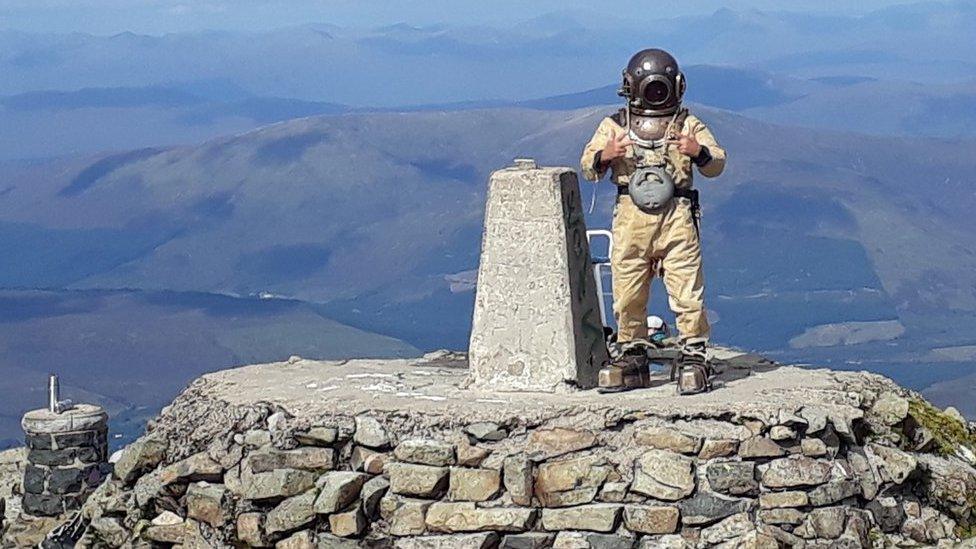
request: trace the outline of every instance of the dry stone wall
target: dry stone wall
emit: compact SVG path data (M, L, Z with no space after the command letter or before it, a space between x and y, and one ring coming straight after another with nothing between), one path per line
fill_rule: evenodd
M513 417L467 423L461 416L419 422L394 411L296 418L266 403L241 408L208 400L203 389L186 393L141 440L127 448L111 479L92 496L81 513L88 527L78 547L275 547L284 549L337 547L462 548L848 547L950 545L973 530L976 475L971 463L972 433L963 422L951 423L961 437L951 444L932 420L957 421L905 392L874 389L850 395L858 405L846 411L807 405L759 417L709 412L679 412L671 416L632 414L618 416L601 409L567 408L564 416L530 424Z

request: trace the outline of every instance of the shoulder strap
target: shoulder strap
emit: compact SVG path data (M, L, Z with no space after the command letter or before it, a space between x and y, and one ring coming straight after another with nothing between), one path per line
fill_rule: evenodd
M626 122L626 116L625 109L619 109L616 113L612 114L610 118L621 127L625 126Z

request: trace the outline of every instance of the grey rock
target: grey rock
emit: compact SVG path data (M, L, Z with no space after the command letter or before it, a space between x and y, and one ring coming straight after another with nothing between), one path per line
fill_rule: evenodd
M646 427L637 430L635 434L635 443L642 446L648 446L655 449L668 450L684 454L697 454L702 446L702 441L700 437L682 433L678 430L665 427Z
M394 451L395 458L404 462L436 466L447 466L455 463L455 450L452 444L434 440L424 439L409 439L399 443Z
M49 470L47 485L47 491L53 494L68 494L80 492L88 479L92 478L93 472L97 476L97 466L85 466L83 467L55 468Z
M320 491L314 505L315 512L319 514L326 514L335 513L345 508L358 498L362 487L367 479L367 475L357 472L337 471L324 474L316 483Z
M389 435L385 427L375 418L371 416L361 415L355 417L355 432L353 436L353 440L360 445L372 448L381 448L389 446L391 442Z
M524 456L509 456L504 459L503 464L503 479L505 488L515 504L527 506L531 504L534 489L533 478L533 464L529 459Z
M389 488L389 481L382 477L377 476L372 478L365 482L361 490L362 508L367 519L375 519L378 514L380 501L387 492Z
M703 443L699 455L699 460L708 460L716 458L732 456L738 452L739 445L739 441L730 439L706 439Z
M804 438L801 442L800 448L803 455L810 457L821 457L827 455L828 451L826 444L820 438Z
M613 503L619 503L624 502L629 491L629 483L625 482L611 482L609 481L604 483L599 492L597 499L602 502Z
M759 485L756 479L755 462L743 461L741 462L711 462L706 467L706 477L712 490L722 493L733 495L751 495L758 492Z
M389 523L389 534L396 536L420 535L426 531L426 514L433 501L405 498L388 492L380 501L380 513L383 519Z
M636 539L629 536L614 534L587 532L564 531L557 534L553 544L553 549L632 549L636 543Z
M448 467L440 467L403 463L389 463L386 468L390 481L390 490L397 494L422 497L439 497L447 489L449 471Z
M491 454L490 450L470 444L467 439L462 439L459 443L456 450L457 456L457 463L462 466L469 467L479 467L487 458Z
M590 448L596 444L596 437L593 432L562 428L551 428L547 429L536 429L529 434L526 450L527 454L534 460L539 461Z
M886 392L879 396L873 405L870 410L870 415L876 417L884 426L892 426L901 422L907 417L909 410L909 404L908 400L892 392Z
M790 427L783 425L776 425L770 428L769 437L770 438L775 441L788 441L794 439L796 436L796 431Z
M223 469L221 465L210 457L207 452L201 452L158 470L160 482L165 486L178 482L194 482L199 481L218 482L222 479Z
M778 459L770 462L768 467L762 475L762 482L764 486L771 488L787 488L807 486L816 486L830 480L831 466L829 462L801 456L790 456L792 457Z
M623 512L623 517L626 527L631 531L646 534L670 534L676 532L679 524L680 511L676 507L666 506L638 505L625 505Z
M265 520L265 531L269 536L298 529L312 523L316 518L316 513L314 507L317 491L313 489L300 495L285 499L281 502L268 513Z
M599 489L610 473L611 468L602 457L588 456L549 462L539 465L534 483L534 494L544 507L558 507L585 504L594 500Z
M716 524L703 529L700 538L702 543L709 547L715 546L723 542L744 536L750 532L755 530L755 526L747 513L740 513L728 517Z
M854 449L849 449L847 457L852 470L861 487L861 496L867 500L872 500L877 496L880 486L880 480L875 468L869 461L867 457L862 450Z
M759 504L762 509L803 507L809 504L809 499L807 493L802 491L786 491L782 492L771 492L760 494L759 499Z
M317 549L360 549L362 546L358 540L342 538L328 533L318 532L318 538Z
M875 465L879 468L886 480L899 484L903 483L916 469L918 464L917 460L912 455L898 449L872 443L867 446L866 450L869 460L873 460Z
M295 469L320 472L330 470L335 467L335 452L332 448L310 447L302 447L292 450L279 450L272 448L268 448L253 452L244 459L252 471L256 473L268 472L278 469Z
M249 448L254 449L266 446L271 444L271 434L269 431L262 429L253 429L244 433L243 440L244 445Z
M682 523L691 526L698 526L712 523L735 514L748 512L752 510L755 505L753 500L742 498L731 498L708 492L700 492L694 496L680 501L676 504L680 510Z
M396 539L395 544L396 549L492 549L498 542L498 535L492 531L488 533L481 533L457 535L446 535Z
M510 534L503 537L499 545L499 549L546 549L552 546L555 539L556 535L552 533L534 532L519 534Z
M109 517L100 517L91 521L90 527L96 533L99 540L109 547L120 547L124 545L128 539L128 533L118 519Z
M775 442L765 437L753 437L739 443L738 454L745 459L779 457L785 455L785 450Z
M476 508L474 502L434 502L428 510L426 517L426 524L428 529L439 532L469 532L484 531L507 532L521 532L529 530L537 512L533 509L518 507Z
M794 508L775 508L773 509L764 509L759 511L758 516L760 521L766 524L783 525L783 524L796 525L800 525L803 521L806 514Z
M275 544L275 549L317 549L317 545L314 533L308 530L302 530Z
M873 516L875 522L885 533L891 533L899 531L906 518L906 516L903 506L894 497L882 497L867 503L866 508Z
M615 530L619 521L621 509L620 504L597 503L573 507L559 508L547 508L542 510L541 523L543 528L551 531L574 530L580 530L602 532L611 532Z
M449 479L448 499L455 501L470 501L481 502L491 499L498 493L501 483L501 475L499 471L488 469L476 469L456 467L452 467Z
M236 522L236 534L238 539L243 542L252 547L267 547L273 544L265 537L264 530L264 520L265 516L259 512L245 512L238 515Z
M186 495L187 516L200 522L208 524L214 527L220 527L228 517L226 506L227 491L224 485L201 482L189 486Z
M831 505L861 493L861 484L856 480L848 479L830 481L809 491L809 499L810 505L817 506Z
M845 508L841 507L828 507L811 510L808 516L807 520L817 538L835 539L839 537L844 530L846 524L847 512Z
M321 426L312 426L308 430L295 433L294 438L301 444L315 446L330 446L338 440L338 429L333 427Z
M469 425L465 428L465 432L477 441L495 442L503 440L507 437L507 432L497 424L489 422L477 422Z
M353 508L345 511L336 513L329 515L330 532L336 536L346 538L358 536L364 531L367 525L367 521L360 506L354 506Z
M637 459L635 466L634 480L631 487L631 491L658 499L670 501L680 500L690 495L695 490L694 460L667 450L650 450Z
M374 456L381 455L378 451L361 446L354 446L350 455L350 465L353 471L364 471L367 460Z
M828 419L827 411L822 408L814 406L806 406L798 413L802 418L806 420L808 424L806 432L807 434L811 435L819 433L827 426Z
M286 498L300 494L313 487L317 478L317 474L312 472L294 469L279 469L263 473L243 473L241 479L241 488L243 499L252 500L262 500Z

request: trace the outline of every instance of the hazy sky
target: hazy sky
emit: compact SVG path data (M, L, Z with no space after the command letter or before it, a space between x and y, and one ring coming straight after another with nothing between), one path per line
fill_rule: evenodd
M819 0L815 2L760 0L667 0L659 1L637 0L534 0L435 0L413 1L391 0L0 0L0 28L39 32L82 32L109 34L125 31L150 34L211 29L257 30L314 22L366 27L401 22L418 24L437 23L485 23L502 24L556 11L595 13L597 8L610 9L623 16L646 13L654 17L713 11L720 8L804 11L823 11L855 13L897 4L913 3L909 0Z

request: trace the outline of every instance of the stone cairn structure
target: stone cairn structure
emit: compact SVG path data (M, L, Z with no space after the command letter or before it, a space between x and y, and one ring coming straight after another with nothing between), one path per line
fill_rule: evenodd
M22 486L23 490L22 509L25 514L41 517L51 517L61 515L68 511L79 509L89 494L100 484L104 467L108 458L108 416L101 406L81 404L62 410L58 394L56 376L52 376L49 407L28 412L21 421L29 450Z
M589 388L596 386L598 372L607 358L607 354L576 174L570 168L539 168L533 160L516 160L515 166L494 172L490 177L472 331L469 349L470 367L475 385L502 391L555 391L574 387Z
M951 545L976 530L976 434L958 414L938 409L879 375L781 366L751 355L715 348L719 376L711 393L679 398L663 374L655 387L607 396L578 388L593 385L602 346L589 270L576 180L572 172L523 163L492 175L470 357L446 351L415 360L319 362L299 359L214 373L197 380L150 424L145 435L123 451L110 478L91 495L73 522L83 532L76 547L273 547L280 549L391 547L402 549L810 548Z
M210 375L198 381L165 412L148 434L125 450L112 478L89 499L82 514L90 527L77 547L275 547L279 549L394 547L403 549L584 548L805 547L809 548L950 545L973 531L976 476L972 463L976 440L966 424L877 375L782 368L728 384L736 403L753 394L760 402L741 405L675 397L670 389L642 395L556 395L485 405L483 411L464 405L491 396L458 389L464 373L427 363L300 363ZM353 384L341 402L320 406L274 394L248 404L241 395L275 375ZM391 392L373 388L380 370L395 376ZM773 375L784 378L774 389L763 385ZM378 410L375 399L386 396L394 401ZM723 367L752 369L731 359ZM796 390L795 382L813 385L809 391Z

